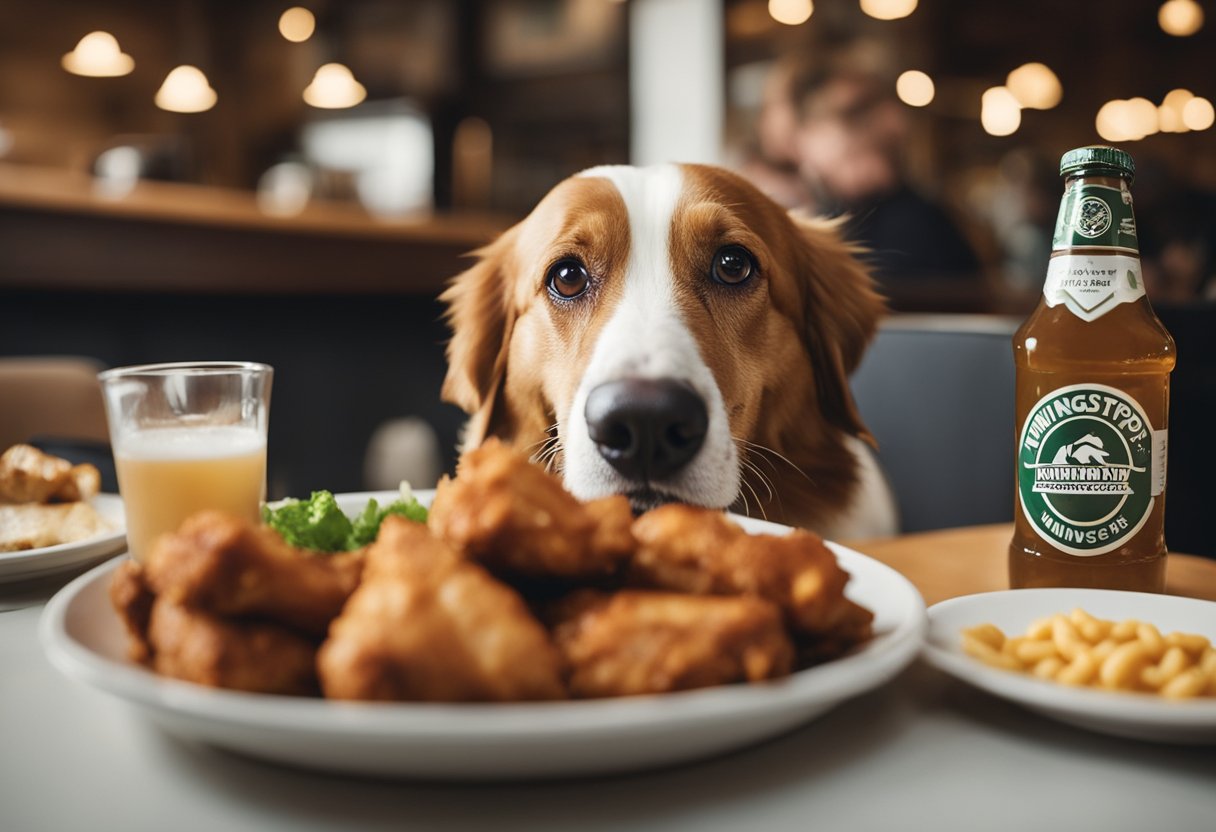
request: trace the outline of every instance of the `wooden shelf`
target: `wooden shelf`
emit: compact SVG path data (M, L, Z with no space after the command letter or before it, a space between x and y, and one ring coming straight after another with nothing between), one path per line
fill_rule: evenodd
M388 220L374 218L351 206L320 203L288 218L262 213L252 193L194 185L142 182L120 198L107 197L86 174L0 164L0 289L240 293L396 293L435 294L446 280L468 265L462 256L488 242L510 224L508 217L430 215Z

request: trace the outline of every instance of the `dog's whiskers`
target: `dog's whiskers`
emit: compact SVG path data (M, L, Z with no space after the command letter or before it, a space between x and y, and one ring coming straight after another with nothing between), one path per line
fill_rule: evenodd
M742 512L744 516L750 517L751 513L746 494L745 495L741 488L738 495L738 499L742 501Z
M552 427L546 431L547 435L542 439L528 445L523 449L531 454L534 458L540 456L545 450L548 445L554 441L556 437L552 433ZM533 450L539 448L540 450Z
M767 520L767 515L764 509L763 503L758 496L753 486L744 479L742 482L751 493L756 502L761 518ZM744 498L745 515L751 516L746 497L740 490L740 495Z
M814 479L802 469L782 454L771 448L751 441L744 438L736 437L736 441L743 444L747 449L756 451L760 456L760 458L768 462L775 472L776 468L772 461L767 458L769 455L779 461L783 462L812 484L814 483Z
M753 478L758 479L767 492L767 502L772 502L775 495L771 481L765 473L750 460L748 449L743 446L738 447L740 467L744 470L740 481L739 498L743 501L744 513L751 517L750 503L743 489L746 488L750 493L762 518L767 520L767 514L765 510L766 501L760 498L755 488L749 480Z
M545 431L548 435L543 439L529 446L529 450L539 447L531 456L532 460L538 464L542 464L546 471L559 474L562 468L554 463L563 450L563 445L557 432L558 424L554 423Z
M766 489L767 495L767 500L771 502L774 497L774 493L771 481L756 465L746 458L741 457L740 462L743 467L754 475L759 480L761 485Z

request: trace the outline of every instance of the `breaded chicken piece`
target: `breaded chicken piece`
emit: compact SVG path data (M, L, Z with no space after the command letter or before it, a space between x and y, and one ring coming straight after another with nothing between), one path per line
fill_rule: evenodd
M755 597L714 597L643 591L623 591L609 596L584 590L567 599L558 611L554 637L568 669L570 690L574 697L587 698L662 693L732 683L764 680L787 675L791 670L795 650L782 624L780 611L771 603Z
M137 561L125 560L116 568L109 587L109 597L124 626L128 636L128 654L132 661L145 664L150 660L152 653L148 638L148 629L155 596L147 585L143 569Z
M780 606L791 629L800 635L835 635L842 624L848 623L850 632L860 631L856 618L870 614L845 599L844 590L849 577L818 536L797 528L786 536L752 535L726 518L721 512L672 503L646 513L637 519L632 528L639 545L631 565L629 582L636 586L701 594L750 594L766 599Z
M52 497L70 478L73 464L65 460L46 454L37 448L24 444L17 444L8 448L0 457L0 502L27 503L43 503Z
M83 502L58 504L27 504L9 505L0 503L0 552L26 550L80 541L112 531L113 527L109 521L97 513L90 503Z
M519 595L477 565L466 560L422 526L398 517L386 518L376 542L368 550L364 579L333 624L318 657L318 671L325 696L338 699L396 701L492 701L564 699L559 657L544 628L533 618Z
M308 695L317 693L315 662L316 641L283 626L268 623L231 621L184 606L161 595L153 603L148 626L148 641L152 652L151 663L156 673L208 686L252 692L291 695Z
M493 570L521 575L569 578L594 578L613 574L633 551L632 514L627 498L618 495L582 504L565 490L558 479L520 453L493 438L462 456L455 479L440 481L427 521L435 534Z
M65 502L84 501L90 500L100 492L101 479L99 470L93 465L87 463L72 466L68 476L50 498Z
M813 636L800 638L797 642L798 666L804 668L832 660L841 656L858 645L868 641L873 635L873 612L845 598L844 603L845 607L837 621L830 630Z
M222 616L256 616L287 624L309 634L323 635L359 581L363 560L362 550L328 555L293 548L273 530L218 511L203 511L189 517L176 532L157 539L146 565L147 584L159 595L171 601Z

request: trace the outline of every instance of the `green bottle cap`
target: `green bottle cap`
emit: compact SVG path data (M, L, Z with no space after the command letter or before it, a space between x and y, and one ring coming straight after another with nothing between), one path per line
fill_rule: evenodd
M1087 170L1109 170L1133 179L1135 174L1135 164L1131 155L1114 147L1104 146L1088 146L1071 150L1063 154L1060 163L1060 175L1066 176Z

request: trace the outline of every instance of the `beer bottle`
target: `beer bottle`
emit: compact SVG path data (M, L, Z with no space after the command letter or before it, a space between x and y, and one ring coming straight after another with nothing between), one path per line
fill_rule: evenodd
M1116 148L1096 146L1069 150L1061 159L1060 172L1065 182L1042 299L1012 340L1016 372L1016 483L1015 530L1008 557L1011 587L1067 586L1163 591L1165 567L1164 521L1169 377L1176 360L1174 341L1151 309L1143 284L1130 186L1135 175L1132 156Z

